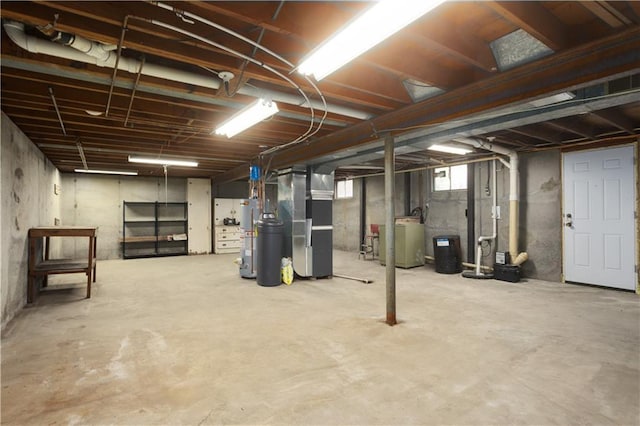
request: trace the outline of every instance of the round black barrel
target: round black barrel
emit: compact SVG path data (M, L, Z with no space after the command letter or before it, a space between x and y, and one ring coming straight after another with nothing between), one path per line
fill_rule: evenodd
M281 284L281 262L283 247L284 226L281 220L276 219L272 213L262 214L262 218L257 223L256 252L256 262L257 268L256 279L258 284L262 286L277 286Z
M444 235L433 237L433 243L436 273L451 274L462 272L462 259L461 254L460 239L459 235Z

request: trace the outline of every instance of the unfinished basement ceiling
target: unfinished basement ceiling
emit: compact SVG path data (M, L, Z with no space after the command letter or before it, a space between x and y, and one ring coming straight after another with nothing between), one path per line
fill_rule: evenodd
M136 170L142 175L162 175L162 167L127 163L128 155L159 156L199 161L199 168L170 167L170 176L211 177L218 183L247 177L250 163L277 168L297 163L319 163L338 168L339 176L369 173L362 165L380 166L380 139L389 133L398 139L398 168L418 167L456 159L453 155L426 150L432 143L443 143L458 135L488 138L520 152L595 143L606 144L637 140L640 129L640 3L631 1L547 2L447 2L317 84L318 91L293 69L311 50L371 4L366 2L165 2L1 2L2 23L13 27L14 37L25 37L27 46L20 47L2 31L2 109L63 173L79 168ZM277 115L230 139L210 134L215 127L263 93L273 98L281 109ZM80 60L83 53L75 51L62 58L48 50L58 30L98 42L111 58L131 65L129 72ZM546 99L557 93L569 93L561 102ZM246 40L253 40L278 56L271 56ZM221 30L221 26L244 37L245 41ZM223 70L235 76L225 84ZM329 105L325 114L320 93ZM73 48L56 43L55 50ZM296 86L308 97L312 111Z

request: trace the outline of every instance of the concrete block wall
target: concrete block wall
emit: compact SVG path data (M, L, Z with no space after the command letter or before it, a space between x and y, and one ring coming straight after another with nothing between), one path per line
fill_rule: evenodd
M522 276L553 281L561 281L562 246L561 242L562 226L560 213L561 203L561 190L560 153L557 149L521 155L519 184L520 196L519 227L519 251L527 251L530 260L523 265ZM460 236L463 260L467 260L467 190L435 192L431 190L431 171L423 173L422 186L416 181L420 178L417 172L412 174L410 197L412 209L420 204L419 186L424 191L423 198L427 207L425 217L425 254L433 255L432 238L438 235L452 234ZM337 230L333 245L338 249L359 250L360 193L352 199L334 202L334 226ZM482 265L493 265L496 250L508 251L509 221L509 169L497 161L497 196L501 219L497 222L497 240L483 251ZM491 215L492 195L485 192L487 177L492 174L488 182L491 191L493 175L490 162L475 163L475 240L481 235L491 235L493 231ZM367 223L384 223L384 177L366 177L367 203ZM396 215L404 215L404 175L396 175ZM354 181L354 193L360 184L361 178Z
M520 214L520 230L519 239L520 251L527 251L530 259L524 264L522 269L523 275L553 281L560 281L561 277L562 241L562 229L561 206L562 194L561 171L561 154L557 149L533 154L524 154L520 156L521 169L527 173L520 172L520 193L521 197Z
M465 212L467 208L467 190L462 190L434 192L427 190L426 202L425 227L425 254L429 256L434 256L433 245L433 237L443 235L459 235L460 239L463 259L466 259L467 247L467 220ZM426 173L428 179L430 179L431 173Z
M98 226L97 258L101 260L122 258L120 239L122 235L123 219L123 201L161 202L166 200L170 202L185 202L187 198L187 178L168 178L165 196L165 182L164 177L154 177L74 174L64 173L61 180L63 225L70 226ZM86 248L86 243L77 239L70 238L63 240L62 250L65 257L76 257L84 255Z
M53 226L56 219L61 219L61 197L54 192L54 185L60 185L60 174L54 166L3 112L1 118L0 165L0 230L1 252L0 258L1 306L1 322L3 331L8 322L19 312L26 303L26 295L28 268L28 228L40 226ZM56 254L57 248L52 246L52 254Z
M333 247L338 249L358 252L360 248L360 205L362 186L362 179L355 179L353 185L353 198L343 199L334 199L333 204Z
M367 233L371 224L385 224L384 176L375 176L371 177L354 179L353 198L347 199L334 200L333 205L334 248L345 250L359 251L361 243L360 238L360 223L361 219L360 210L362 185L363 179L366 179L366 197L367 203L365 219L365 228ZM395 179L395 216L401 216L405 214L404 209L405 197L411 195L404 192L404 175L398 174Z

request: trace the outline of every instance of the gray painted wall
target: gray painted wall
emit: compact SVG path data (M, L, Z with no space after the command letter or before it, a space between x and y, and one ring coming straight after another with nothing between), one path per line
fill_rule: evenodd
M123 201L142 201L146 202L165 201L165 188L164 177L117 176L103 175L88 175L63 173L61 181L62 191L62 211L63 225L72 226L98 226L97 254L98 260L122 258L119 240L122 235L122 224L123 218L122 205ZM166 200L170 202L186 202L187 179L168 177ZM65 257L76 257L84 254L86 245L83 241L70 238L63 240L62 250Z
M521 173L520 180L521 201L520 210L520 231L519 242L521 249L528 252L530 260L525 263L522 269L523 275L558 282L561 278L562 240L562 229L561 206L562 195L561 174L561 153L557 150L538 153L522 155L520 159L521 163L521 171L526 169L527 173Z
M371 224L385 224L384 176L374 176L372 177L354 179L353 198L347 199L335 199L333 203L333 224L334 228L333 239L334 248L345 250L359 251L361 243L360 238L360 204L363 179L366 179L366 195L367 205L365 221L367 233ZM404 208L405 196L411 196L404 191L404 175L398 174L395 179L395 191L396 195L395 208L396 217L405 215Z
M53 165L3 112L1 118L0 166L0 215L1 265L0 270L2 315L1 320L2 330L26 303L26 295L28 268L28 231L31 227L55 225L55 219L61 217L60 196L54 194L54 185L60 185L60 174ZM55 246L51 248L54 256L57 250Z
M442 191L434 192L427 188L426 200L425 234L426 255L433 256L433 237L444 235L459 235L462 249L462 257L466 260L467 219L465 213L467 206L467 190ZM431 172L425 174L427 179L431 179Z
M557 149L543 152L520 155L520 174L519 251L527 251L530 260L523 265L522 276L553 281L561 281L561 211L560 154ZM433 255L433 236L454 234L460 236L463 260L467 259L467 191L431 192L431 171L423 173L422 186L418 172L411 174L411 209L420 205L420 187L422 187L424 201L427 206L425 218L425 254ZM354 198L350 200L335 200L334 205L334 247L348 250L359 250L360 198L360 178L354 181ZM497 162L497 195L502 217L497 224L497 240L483 250L482 265L493 265L496 250L508 251L509 197L509 168ZM475 240L481 235L491 235L493 231L491 215L492 195L485 192L487 178L490 173L489 186L491 190L493 176L489 162L476 163L475 172L476 185L474 193L476 213L475 224ZM384 223L384 177L369 177L366 184L367 192L367 226L371 223ZM396 215L404 215L404 175L396 175Z
M358 252L360 249L360 244L359 240L360 230L360 203L362 187L362 179L355 179L353 185L353 198L343 199L334 199L332 212L333 216L333 247L338 249Z

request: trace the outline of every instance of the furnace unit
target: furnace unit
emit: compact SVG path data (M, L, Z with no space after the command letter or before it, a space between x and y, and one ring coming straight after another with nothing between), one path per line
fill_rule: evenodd
M278 216L284 223L284 256L292 258L294 270L297 275L304 277L324 277L331 276L333 267L332 256L332 204L334 189L334 178L333 173L328 174L315 172L309 168L296 166L281 172L278 179Z

